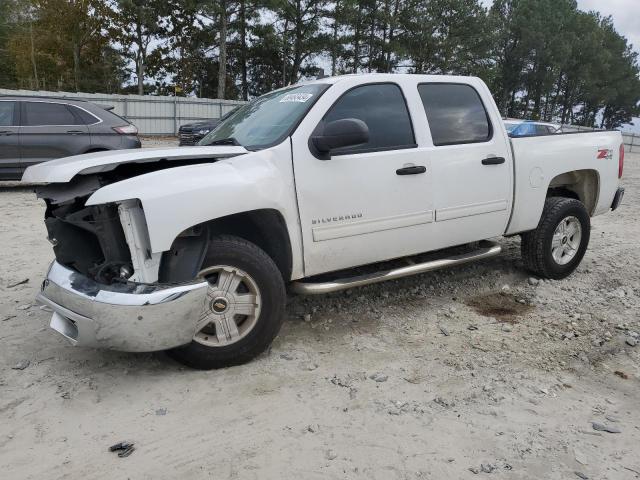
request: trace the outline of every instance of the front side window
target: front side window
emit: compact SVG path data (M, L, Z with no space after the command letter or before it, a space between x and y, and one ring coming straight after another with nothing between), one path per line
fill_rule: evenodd
M418 89L427 117L434 145L438 146L456 144L483 142L488 141L492 135L492 131L488 116L480 97L473 87L463 84L440 84L434 83L418 85Z
M0 104L0 126L14 126L14 115L15 107L16 103L11 101L2 101Z
M65 126L82 124L76 118L65 104L42 102L25 102L25 118L22 123L26 126Z
M369 142L355 147L345 147L332 151L332 155L380 150L388 150L415 147L415 140L408 110L400 87L394 84L371 84L354 88L340 97L325 116L322 122L327 123L332 121L350 118L360 119L367 124L369 131Z
M328 88L329 84L308 84L280 90L266 94L237 109L229 117L225 119L211 132L200 141L199 145L233 144L242 146L251 150L269 147L282 141L298 124L301 119L324 91Z

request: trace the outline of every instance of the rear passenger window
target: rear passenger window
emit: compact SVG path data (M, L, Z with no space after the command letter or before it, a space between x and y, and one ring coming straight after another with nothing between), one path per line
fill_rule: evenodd
M359 119L366 123L369 129L369 142L355 147L346 147L331 151L333 155L339 154L398 149L415 147L415 140L409 115L404 98L399 86L392 84L371 84L354 88L338 99L323 119L326 123L337 120L349 118Z
M80 120L76 118L65 104L42 102L25 102L25 118L22 123L26 126L53 126L58 125L62 126L82 124Z
M81 119L82 123L89 125L96 123L100 121L96 117L84 110L75 106L69 105L68 107L72 110L75 115Z
M0 126L14 126L14 120L15 102L6 101L2 101L0 104Z
M547 135L550 133L548 127L544 125L536 125L536 135L538 135L542 136Z
M487 113L481 100L475 89L468 85L460 84L435 84L419 84L418 89L428 120L434 145L438 146L454 144L482 142L488 141L493 136Z

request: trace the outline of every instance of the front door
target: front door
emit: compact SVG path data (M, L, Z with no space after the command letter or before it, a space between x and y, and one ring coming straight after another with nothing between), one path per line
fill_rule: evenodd
M431 168L428 154L417 146L411 120L401 88L396 83L378 83L358 86L346 91L325 111L311 117L316 124L348 118L360 119L368 125L369 143L333 151L329 160L317 159L311 151L308 142L311 125L297 130L292 140L296 185L304 249L305 275L309 276L428 250L430 228L434 219Z
M20 163L20 148L18 118L18 102L2 100L0 103L0 180L20 179L22 173L22 169Z

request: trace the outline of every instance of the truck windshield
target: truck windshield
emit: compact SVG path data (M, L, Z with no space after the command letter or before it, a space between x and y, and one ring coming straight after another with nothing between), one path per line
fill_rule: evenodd
M328 88L330 84L308 84L275 91L262 96L241 107L218 125L215 129L200 141L198 145L218 145L222 144L239 145L251 150L255 150L268 147L277 144L290 134L320 95Z

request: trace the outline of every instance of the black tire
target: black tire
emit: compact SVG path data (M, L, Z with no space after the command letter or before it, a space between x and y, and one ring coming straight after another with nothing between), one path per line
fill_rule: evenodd
M264 251L254 244L238 237L227 235L220 235L211 239L208 251L203 262L203 268L216 265L227 265L241 269L249 275L257 285L260 292L260 311L254 327L246 336L229 345L210 347L194 341L186 345L171 350L167 353L177 361L192 368L206 370L231 366L246 363L267 349L279 332L284 316L286 301L286 293L283 278L276 264Z
M546 199L539 224L535 230L522 234L521 249L522 258L526 269L543 278L560 279L567 277L575 270L583 258L589 243L590 233L590 217L583 203L576 199L561 197L550 197ZM552 254L552 241L554 232L562 220L568 217L574 217L579 220L581 228L581 240L575 256L567 263L563 265L557 263Z

